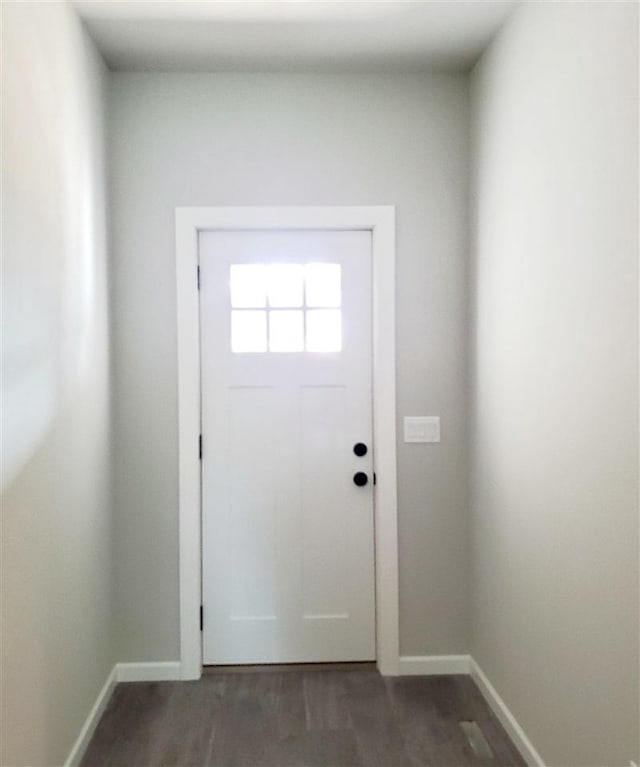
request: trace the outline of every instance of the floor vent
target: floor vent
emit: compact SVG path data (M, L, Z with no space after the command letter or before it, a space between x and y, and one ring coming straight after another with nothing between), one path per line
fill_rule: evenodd
M493 764L493 753L479 725L474 721L461 721L459 723L474 753L486 763Z

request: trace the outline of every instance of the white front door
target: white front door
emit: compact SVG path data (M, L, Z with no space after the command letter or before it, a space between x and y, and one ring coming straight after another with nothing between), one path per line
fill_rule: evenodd
M232 664L373 660L375 656L375 625L372 424L371 235L369 231L229 232L201 232L199 241L202 384L203 663Z

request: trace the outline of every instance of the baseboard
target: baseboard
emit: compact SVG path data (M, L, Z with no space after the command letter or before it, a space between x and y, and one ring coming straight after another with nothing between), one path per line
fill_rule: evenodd
M527 737L524 731L480 667L470 655L446 655L444 656L403 656L399 658L398 671L400 675L426 675L471 674L487 702L494 712L516 747L529 767L546 767L541 757ZM96 727L108 703L116 682L170 681L181 680L181 662L164 662L119 663L115 665L104 684L63 767L76 767L80 762ZM631 767L636 766L631 761Z
M441 656L400 656L398 666L398 675L436 675L459 674L470 674L470 669L471 659L469 655L445 655Z
M544 761L533 745L516 719L482 670L476 662L471 657L470 662L470 672L488 704L497 717L521 755L529 767L545 767Z
M80 763L93 734L102 715L107 706L117 680L116 677L117 666L114 666L107 678L92 707L70 752L69 755L64 763L64 767L76 767Z
M178 660L173 662L150 662L128 663L118 663L116 667L116 682L122 682L165 681L173 681L182 679L181 670L181 664Z
M181 679L181 662L159 662L155 663L118 663L113 667L96 699L68 756L63 767L77 767L80 763L101 717L106 708L116 683L121 682L152 681L171 681Z

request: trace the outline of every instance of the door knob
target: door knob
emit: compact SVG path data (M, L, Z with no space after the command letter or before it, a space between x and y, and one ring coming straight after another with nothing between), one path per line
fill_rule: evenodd
M362 472L357 472L353 478L354 484L360 487L365 486L368 482L368 477L366 473Z
M366 444L359 442L354 445L353 450L354 454L359 457L365 456L368 451Z

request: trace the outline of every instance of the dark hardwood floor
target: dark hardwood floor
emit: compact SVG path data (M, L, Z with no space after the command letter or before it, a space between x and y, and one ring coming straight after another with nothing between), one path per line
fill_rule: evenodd
M372 664L353 664L343 667L299 667L243 670L207 670L199 682L119 683L95 732L81 767L202 767L206 765L221 767L396 767L522 767L526 766L469 676L442 676L382 678Z

